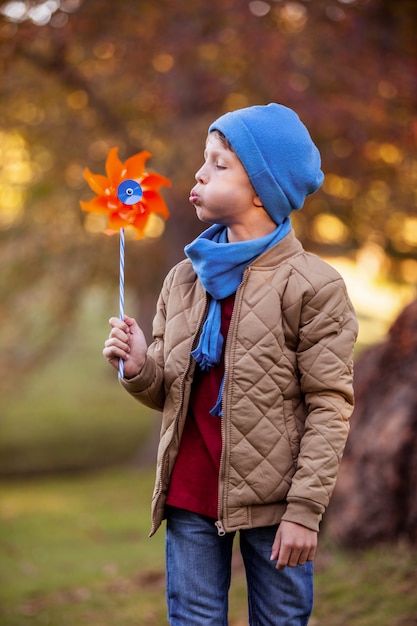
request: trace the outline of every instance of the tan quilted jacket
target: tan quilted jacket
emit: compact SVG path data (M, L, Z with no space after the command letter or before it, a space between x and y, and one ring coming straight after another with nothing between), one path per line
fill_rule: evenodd
M334 269L317 257L305 252L292 231L287 237L248 266L237 293L225 350L225 381L222 424L223 444L219 482L218 518L220 528L229 531L276 524L283 518L317 531L334 486L348 431L348 421L353 408L352 372L353 348L357 332L357 321L342 279ZM155 532L164 517L164 504L184 425L195 364L189 353L196 346L207 308L206 294L187 258L174 267L166 278L159 299L153 327L154 341L149 348L146 363L138 377L122 381L123 386L136 398L148 406L163 412L154 496L151 535Z

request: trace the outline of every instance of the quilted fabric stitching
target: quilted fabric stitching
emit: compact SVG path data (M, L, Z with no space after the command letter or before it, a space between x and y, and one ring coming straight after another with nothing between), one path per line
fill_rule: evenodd
M260 454L257 449L258 445L258 439L255 433L248 432L244 435L235 426L232 432L236 446L244 438L246 444L251 446L251 455L254 460L254 469L247 471L241 468L234 467L234 472L241 477L241 484L235 482L236 489L244 489L249 484L255 485L260 483L254 483L249 480L252 474L262 472L264 467L268 465L276 476L277 482L283 480L287 474L288 467L285 472L280 471L275 467L268 454ZM308 377L316 381L318 389L322 383L320 377L315 376L314 371L318 362L326 361L326 353L330 354L329 362L337 360L345 367L345 363L334 350L325 344L321 344L320 354L313 355L308 371L304 372L304 377ZM320 308L308 304L304 309L303 313L306 318L316 319L320 314L323 318L320 324L326 324L327 319L329 326L339 325L341 317L333 315L327 311L323 313ZM314 432L322 442L322 452L325 464L337 462L340 453L335 450L324 434L313 427ZM304 468L308 469L309 473L317 475L317 470L323 465L323 461L315 459L310 464L307 458L303 458ZM263 323L256 315L256 305L246 316L242 316L240 323L244 324L254 316L258 325L257 335L260 336L259 325ZM295 300L282 308L283 313L288 315L291 310L297 311L299 306ZM274 366L272 362L269 369L264 368L254 381L254 384L266 376L269 377L269 372ZM296 277L292 274L299 286L306 278L300 273ZM277 438L284 435L283 430L277 429ZM251 487L259 498L263 495L255 488ZM340 281L334 281L336 289L340 288ZM273 335L268 327L263 325L267 333ZM257 306L262 306L262 298L257 302ZM327 486L320 480L323 488L328 491ZM256 405L251 407L256 415ZM309 290L313 292L312 300L317 290ZM329 280L324 272L323 277ZM315 348L315 342L310 345ZM339 411L336 404L336 413ZM267 420L267 415L262 418ZM326 340L332 341L332 337ZM256 345L254 339L252 345ZM270 446L272 452L274 446ZM268 500L268 496L262 498ZM254 364L259 366L258 361ZM238 360L236 366L240 365ZM241 391L245 392L243 386ZM257 371L255 367L252 371ZM255 357L251 358L256 361Z

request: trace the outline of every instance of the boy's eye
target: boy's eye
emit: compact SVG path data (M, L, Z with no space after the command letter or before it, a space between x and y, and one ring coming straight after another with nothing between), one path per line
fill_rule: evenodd
M215 166L217 169L221 169L222 170L227 168L221 163L217 162L215 165Z

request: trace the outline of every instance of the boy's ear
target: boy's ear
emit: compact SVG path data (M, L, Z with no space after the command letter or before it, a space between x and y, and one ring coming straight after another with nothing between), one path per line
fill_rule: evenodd
M263 208L263 204L258 195L255 195L253 199L253 204L258 208Z

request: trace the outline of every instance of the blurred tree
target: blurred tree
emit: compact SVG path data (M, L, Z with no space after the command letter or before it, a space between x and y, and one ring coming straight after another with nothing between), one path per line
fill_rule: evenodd
M307 248L323 253L361 254L373 259L380 269L402 280L417 280L416 152L417 122L415 115L417 100L416 14L412 0L321 0L317 1L255 0L170 1L132 0L116 3L103 0L16 0L0 4L1 85L0 154L1 334L0 379L3 385L46 355L45 345L58 347L57 336L71 320L81 295L94 281L117 288L117 240L97 233L97 223L80 213L79 200L90 196L81 174L85 166L100 173L109 147L119 145L122 159L143 148L152 152L155 169L173 180L173 188L165 193L172 215L163 238L157 242L127 242L126 288L140 295L141 317L149 327L155 295L168 268L183 256L182 247L201 230L187 199L193 176L200 163L207 126L222 111L275 100L297 109L321 149L326 179L323 189L293 218L296 229Z
M417 546L417 399L415 385L417 374L417 299L403 310L390 329L386 339L361 354L355 366L355 387L356 405L351 421L351 431L340 470L336 487L326 519L326 529L332 537L350 547L361 548L388 542L406 541Z

